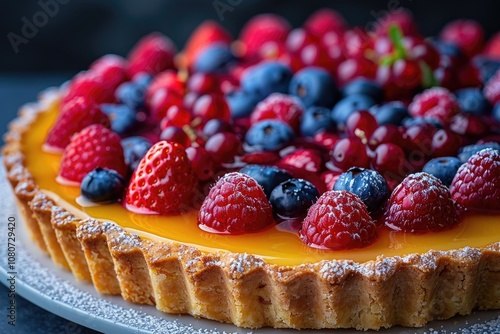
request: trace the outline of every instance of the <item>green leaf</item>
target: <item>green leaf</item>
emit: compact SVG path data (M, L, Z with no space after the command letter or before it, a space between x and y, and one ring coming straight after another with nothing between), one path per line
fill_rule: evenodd
M406 50L404 46L403 41L404 36L401 29L398 25L394 24L390 26L388 31L389 37L395 49L395 54L397 58L398 59L402 59L406 58Z
M424 61L420 61L419 63L422 73L422 86L425 88L429 88L435 86L439 86L437 79L436 79L432 70Z

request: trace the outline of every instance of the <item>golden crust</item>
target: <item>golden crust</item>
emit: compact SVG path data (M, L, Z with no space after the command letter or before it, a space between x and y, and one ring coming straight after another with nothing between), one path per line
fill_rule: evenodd
M46 194L39 189L25 165L20 143L23 132L27 131L31 123L57 93L50 92L43 95L38 103L25 106L17 119L12 122L5 137L6 145L3 149L3 161L11 184L19 204L19 209L31 237L40 248L48 253L55 263L72 271L77 279L91 281L99 292L106 294L121 294L125 300L140 304L153 304L162 312L178 314L184 313L250 328L269 326L277 328L342 328L375 329L397 325L419 327L434 319L446 319L458 314L467 315L474 309L500 309L500 241L485 248L466 248L450 251L434 251L402 257L380 257L376 260L361 264L350 261L326 261L295 266L280 266L267 263L262 259L248 254L220 252L206 254L193 247L171 242L150 241L131 234L115 224L77 216L59 206Z

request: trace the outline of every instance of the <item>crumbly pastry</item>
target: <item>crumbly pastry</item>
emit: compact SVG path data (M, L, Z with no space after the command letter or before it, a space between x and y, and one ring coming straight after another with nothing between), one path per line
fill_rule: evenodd
M267 326L279 328L340 328L377 329L396 325L421 326L433 319L447 319L456 314L468 314L474 309L500 309L500 242L477 248L468 247L445 251L432 250L425 253L403 256L379 257L375 260L362 263L346 260L329 260L290 266L272 264L252 253L204 252L196 247L172 241L141 238L112 222L97 220L63 202L55 194L42 191L26 165L26 160L37 158L24 155L22 148L23 135L36 125L37 117L59 99L57 90L43 93L39 102L23 107L18 118L10 124L3 153L3 160L9 180L19 203L18 207L31 237L37 245L49 255L56 264L72 271L77 279L91 281L99 292L106 294L121 294L123 298L134 303L155 305L161 311L177 314L183 313L252 328Z

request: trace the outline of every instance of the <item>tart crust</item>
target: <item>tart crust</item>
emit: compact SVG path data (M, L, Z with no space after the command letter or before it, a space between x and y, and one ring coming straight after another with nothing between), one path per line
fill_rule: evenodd
M38 113L42 112L60 96L57 88L42 93L38 102L26 105L20 110L18 118L10 123L3 150L3 161L18 204L19 211L31 238L57 264L73 272L76 279L91 282L100 293L118 295L133 303L154 305L163 312L177 314L188 314L250 328L269 326L277 328L338 328L377 329L399 325L413 327L421 326L434 319L447 319L457 314L466 315L474 309L500 309L500 241L483 248L465 248L449 251L433 251L401 257L381 257L362 264L351 261L332 260L294 266L282 266L266 263L263 259L249 254L224 252L203 253L194 247L173 242L144 240L113 223L77 216L60 206L38 187L29 170L25 167L21 144L22 135L30 128Z

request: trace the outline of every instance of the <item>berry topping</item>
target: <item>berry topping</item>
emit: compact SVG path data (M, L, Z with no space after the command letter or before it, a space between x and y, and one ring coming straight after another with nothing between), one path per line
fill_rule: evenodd
M226 163L234 161L234 156L239 154L242 150L242 145L240 140L235 134L228 132L220 132L210 137L205 144L205 148L207 152L211 155L214 162L219 163Z
M168 126L164 129L163 129L160 135L160 140L163 140L171 142L175 142L185 147L186 148L190 146L191 146L191 141L189 137L186 133L181 127L173 126Z
M300 132L302 136L307 137L313 137L316 133L321 132L328 132L336 130L336 126L331 116L331 110L323 107L317 107L313 106L308 108L303 115L302 120L300 124Z
M436 158L431 160L425 164L422 170L424 172L432 175L439 179L445 186L449 187L457 171L462 164L458 158L454 157L444 157Z
M452 227L458 223L459 219L454 202L451 198L450 192L441 182L438 178L426 173L416 173L408 176L398 185L390 196L385 215L386 220L385 224L390 228L397 231L416 233L423 233L431 231L441 231Z
M455 45L466 55L470 57L479 52L483 46L484 42L484 30L478 22L471 20L457 20L447 24L441 32L440 37L442 40Z
M342 130L344 129L346 121L350 114L356 111L363 110L367 110L371 107L376 103L372 98L366 95L359 94L349 95L350 96L345 97L336 103L332 110L332 118L336 123L338 128Z
M333 190L343 190L351 192L358 196L366 206L369 212L373 213L381 209L385 200L388 195L388 187L386 181L380 174L373 170L355 167L348 170L348 171L341 174L334 186Z
M379 125L391 124L396 125L400 125L403 120L404 119L409 116L407 107L403 103L399 101L391 101L378 106L375 106L369 109L374 115L376 120Z
M374 242L377 236L376 224L371 218L363 202L355 195L346 191L335 191L331 190L324 193L310 208L300 231L300 237L304 243L314 248L338 250L364 247Z
M449 123L453 117L461 110L455 98L446 88L438 87L427 89L427 90L420 94L415 96L412 102L409 106L409 112L413 117L422 116L434 118L445 123Z
M275 119L280 120L288 124L294 129L298 129L300 125L300 119L304 111L304 108L301 102L296 97L279 93L273 93L262 101L258 103L251 115L251 122L254 123L264 119Z
M44 149L48 151L58 152L62 152L69 143L72 136L86 127L93 124L101 124L107 126L110 124L109 118L99 109L97 105L82 98L76 98L64 104L63 105L60 114L48 134L44 144Z
M111 122L111 130L115 132L120 135L126 134L133 130L137 124L137 112L127 105L101 104L100 107L103 112L107 115Z
M115 171L98 167L87 174L83 179L80 186L81 194L86 198L93 202L100 203L108 203L115 202L121 199L126 186L126 182L122 176Z
M275 213L281 218L294 218L305 217L309 208L316 201L320 194L315 186L306 180L291 178L277 185L272 191L269 198L270 201Z
M114 101L114 87L104 81L105 77L100 72L86 71L88 72L83 72L74 77L69 83L66 93L63 99L63 105L77 97L80 97L89 103L109 103Z
M342 94L344 97L349 95L360 94L364 95L369 96L376 101L381 101L383 97L383 91L381 86L376 82L372 80L364 78L358 78L345 85L342 89Z
M195 102L192 109L192 113L193 117L199 117L205 122L211 119L216 118L221 119L227 121L230 119L230 112L229 107L225 99L221 96L213 94L206 94L199 97Z
M292 141L296 137L291 127L287 124L278 120L262 120L252 125L246 134L245 139L246 144L255 149L269 151L274 151L283 147Z
M467 162L469 158L480 151L484 149L490 148L492 149L500 152L500 143L492 142L487 142L489 143L478 144L465 146L461 148L460 148L459 152L458 157L462 163L463 163Z
M273 224L272 208L260 185L254 179L247 175L241 173L233 172L224 175L210 190L200 209L198 217L198 226L203 230L210 232L224 234L239 234L253 232L261 230Z
M480 115L489 114L491 110L491 106L488 100L484 96L480 88L464 88L454 92L458 103L462 111L463 112L472 114L476 115Z
M161 141L153 145L140 162L137 168L132 175L125 197L125 204L128 210L138 213L147 214L171 214L180 212L189 209L190 201L192 197L193 190L196 186L196 179L189 160L185 152L184 147L174 142Z
M236 58L229 48L229 46L224 43L215 43L208 46L201 51L198 54L193 65L193 71L200 73L207 73L222 74L227 73L231 65L235 63Z
M365 146L359 138L345 138L338 140L330 153L331 162L332 162L334 166L343 171L347 171L350 167L356 167L367 168L369 164L369 158L367 154Z
M298 97L306 107L315 106L320 106L330 108L333 106L337 99L338 91L331 75L324 69L317 67L307 67L295 73L290 83L289 92L291 94Z
M210 154L202 147L191 147L186 148L186 152L187 156L191 163L192 168L196 175L199 180L204 181L209 180L213 176L214 170L214 163L212 158Z
M129 61L129 71L130 77L134 77L137 73L145 72L149 74L156 74L168 69L174 69L174 57L176 50L176 48L172 41L167 37L159 33L154 33L142 38L131 51L128 57Z
M489 148L480 151L471 156L458 170L450 186L450 191L454 200L463 206L468 209L485 210L499 210L500 196L500 151Z
M293 177L286 171L274 166L252 165L247 165L240 170L240 174L241 173L248 175L257 181L262 188L267 197L269 197L273 189L281 183Z
M269 43L283 43L285 40L291 28L288 22L279 16L271 14L263 14L254 17L246 23L241 32L240 38L245 48L244 53L246 57L256 56L260 54L263 47Z
M120 137L115 133L100 124L95 124L87 127L73 136L70 143L64 151L61 161L58 179L61 183L66 183L76 185L80 183L86 174L98 167L116 170L122 176L127 176L127 165L125 164L123 150L120 144Z
M129 168L129 175L136 169L139 163L150 148L151 148L152 144L149 140L143 137L137 136L133 136L124 139L120 142L123 149L124 155L124 159L126 164Z
M255 95L260 101L273 93L287 93L291 78L292 78L292 73L289 67L280 62L272 61L266 61L253 66L247 69L244 73L241 79L241 88L245 91Z
M256 94L244 91L236 91L232 93L225 96L226 100L229 107L232 118L239 118L246 117L250 116L255 107L261 98Z
M125 82L119 86L115 92L116 99L121 103L135 110L144 107L144 100L146 88L144 86L136 84L133 82Z

